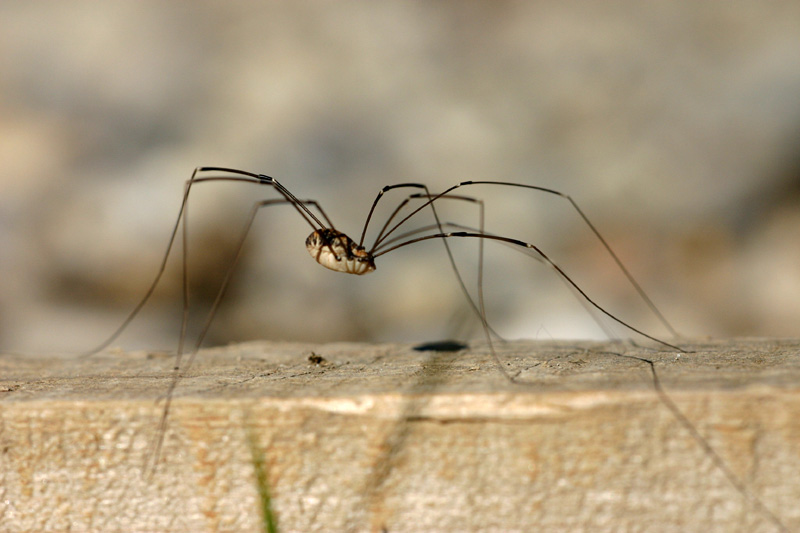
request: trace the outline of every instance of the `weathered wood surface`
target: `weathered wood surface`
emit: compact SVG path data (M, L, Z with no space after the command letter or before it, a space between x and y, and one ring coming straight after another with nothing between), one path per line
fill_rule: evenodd
M252 446L262 453L280 531L455 531L775 531L781 529L756 502L757 497L789 530L800 530L800 340L749 339L684 343L691 353L646 350L619 344L536 342L498 344L499 357L518 383L505 380L483 344L451 355L416 352L409 345L250 343L201 351L189 375L179 383L159 468L150 479L141 472L154 438L173 359L163 354L110 352L89 358L0 356L0 529L4 531L258 531L261 521ZM618 354L652 359L665 392L753 496L745 498L657 393L647 364ZM325 358L320 365L308 360L312 353Z

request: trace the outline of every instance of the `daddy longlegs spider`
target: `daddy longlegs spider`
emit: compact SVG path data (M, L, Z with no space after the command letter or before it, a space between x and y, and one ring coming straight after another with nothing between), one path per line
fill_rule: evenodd
M520 183L497 181L464 181L434 194L422 183L401 183L382 187L373 202L357 242L337 229L317 201L299 199L276 179L266 175L222 167L197 167L186 183L180 209L156 276L143 297L121 324L101 345L81 355L89 356L105 349L122 333L151 298L163 274L180 229L182 233L182 273L183 311L175 364L165 397L157 435L145 465L145 472L154 473L159 462L175 389L183 376L189 371L213 321L244 248L245 242L258 212L268 206L286 204L291 205L312 229L305 242L307 250L316 262L330 270L356 275L364 275L376 270L376 259L391 252L423 241L436 240L443 242L451 267L472 311L480 322L489 351L496 367L509 382L522 385L497 356L493 343L503 339L491 327L486 317L483 289L484 242L498 242L525 253L546 264L572 289L584 305L639 336L680 354L692 353L646 332L617 317L595 301L535 244L484 231L483 200L460 194L463 190L479 185L528 190L565 199L578 214L650 310L671 334L677 338L677 333L656 307L585 213L570 196L552 189ZM272 187L280 197L258 201L254 204L241 231L234 256L226 272L205 320L184 364L189 307L187 252L188 232L186 218L190 193L195 185L211 182L235 182ZM660 384L654 362L644 358L614 354L635 359L649 366L655 390L660 400L711 459L745 501L781 530L787 528L727 465L670 398ZM449 245L452 239L478 240L477 301L470 295ZM441 220L435 206L444 200L477 203L480 208L479 224L476 228ZM369 248L364 247L364 241L377 206L386 193L397 188L421 191L408 194L391 212ZM419 213L427 209L432 213L435 223L403 232L404 225ZM399 214L413 202L420 203L404 216Z

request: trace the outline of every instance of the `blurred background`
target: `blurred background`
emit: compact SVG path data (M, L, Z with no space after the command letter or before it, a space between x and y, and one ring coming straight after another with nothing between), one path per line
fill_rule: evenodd
M0 17L0 348L13 351L85 351L105 339L135 306L154 277L178 212L184 183L197 165L227 166L273 175L300 198L318 200L339 229L358 239L370 204L383 185L419 181L438 191L463 180L500 180L551 187L574 197L676 329L685 336L799 335L800 313L800 2L567 2L291 2L2 2ZM285 205L261 212L206 344L253 339L327 341L354 340L419 342L451 337L463 340L482 335L438 241L416 244L379 257L376 272L360 278L320 269L303 250L309 226ZM517 189L474 186L460 192L485 200L487 231L536 243L602 306L654 334L670 336L647 309L569 204L555 197ZM512 338L603 338L605 333L550 270L507 246L486 243L485 288L488 318L499 334ZM238 184L202 184L192 195L189 218L193 329L207 311L233 253L243 220L254 201L276 196L269 188ZM179 264L173 261L151 302L115 346L174 350L181 313ZM476 290L477 241L462 239L452 244L467 287ZM479 213L471 202L442 202L442 219L476 227ZM387 194L367 241L406 193ZM432 221L421 213L417 228Z

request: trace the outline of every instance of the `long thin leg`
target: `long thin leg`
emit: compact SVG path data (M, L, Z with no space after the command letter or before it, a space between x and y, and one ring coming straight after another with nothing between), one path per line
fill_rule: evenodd
M379 192L371 208L361 234L359 245L363 245L363 243L369 223L379 200L382 198L386 191L401 188L417 188L428 189L422 184L400 184L386 187ZM382 237L391 223L399 213L409 202L416 194L411 194L398 204L387 219L376 237L373 245L370 251L374 252L378 243L382 240Z
M167 247L162 260L155 277L144 296L129 314L119 327L103 342L91 350L83 353L78 356L83 357L90 356L99 352L111 344L127 327L149 300L156 288L165 270L169 256L177 234L186 206L189 195L193 184L203 181L228 181L243 182L255 184L269 184L255 178L233 177L199 178L196 177L198 173L204 170L203 168L196 168L191 177L188 181L187 180L178 216L170 236Z
M282 199L270 199L257 202L252 208L240 235L235 255L228 268L201 330L192 349L185 366L181 366L188 316L188 309L184 309L178 352L172 378L166 394L165 403L158 429L158 434L150 456L145 465L145 470L153 474L157 466L167 426L168 418L174 391L181 378L189 371L204 340L207 335L222 299L229 285L233 273L242 255L244 244L259 210L270 205L286 204L295 205L297 201L305 205L312 205L322 213L324 213L315 200ZM188 305L188 293L184 293L184 306ZM188 290L188 282L184 279L184 291ZM184 266L184 276L189 274ZM187 223L184 219L184 233ZM186 256L184 256L184 265L186 264Z
M195 170L195 174L202 172L222 172L244 176L257 180L261 183L271 185L290 203L294 206L297 210L309 223L315 229L323 228L326 226L320 220L287 189L275 179L269 176L262 174L257 174L243 170L221 167L200 167ZM197 182L216 178L199 178L193 181Z
M423 226L396 236L384 241L381 245L381 249L391 246L393 243L403 241L415 235L426 233L438 229L434 223L430 225ZM573 292L579 301L591 315L601 329L603 329L610 338L612 335L606 326L594 313L595 309L582 298L578 292L574 290L574 287L565 281L565 283ZM483 230L457 223L449 222L443 222L440 227L449 229L480 233L486 235L494 235ZM499 241L503 244L507 244L510 248L528 255L532 258L546 264L542 258L532 250L527 248L522 248ZM479 274L478 292L479 302L483 299L484 295L482 283L482 275ZM500 340L504 340L502 336L500 335L489 325L487 319L487 325L491 333ZM482 266L482 261L479 265L479 271ZM478 241L482 244L484 240Z
M740 494L746 501L760 512L781 531L789 531L777 515L773 513L759 497L749 489L742 479L738 477L717 452L701 434L694 425L678 407L664 389L656 371L655 364L652 360L637 356L621 354L614 352L601 352L619 357L623 357L639 361L647 364L651 374L654 388L663 405L667 407L674 417L684 428L711 459L717 469L725 476L728 481Z
M789 531L779 517L773 513L761 499L749 489L744 481L738 476L733 471L679 408L663 388L653 361L645 358L612 352L604 352L617 356L630 358L647 364L651 373L654 389L662 404L666 406L674 417L689 433L695 441L713 461L715 467L725 476L727 480L739 493L743 499L760 512L781 531ZM387 249L375 255L381 255L414 243L437 238L445 239L454 238L478 238L482 240L489 239L514 246L533 253L552 268L592 306L615 321L642 336L683 353L688 353L686 350L649 335L619 319L592 300L567 274L536 246L519 240L490 234L463 231L461 232L442 233L414 238ZM524 383L511 376L501 363L493 347L490 336L487 331L486 336L492 356L503 374L514 384L524 385Z
M388 235L386 231L390 224L411 198L429 199L422 206L430 206L436 225L440 232L444 231L437 212L432 200L444 197L465 201L472 201L480 204L480 210L481 229L483 225L483 203L470 197L455 195L446 196L442 195L432 195L426 185L419 183L404 183L386 186L379 191L370 209L362 231L359 244L363 244L367 229L376 208L379 202L387 192L394 189L407 188L423 189L425 193L412 194L398 204L386 221L377 236L373 245L368 252L372 255ZM471 307L484 325L484 328L488 327L480 309L480 302L476 305L467 289L448 243L444 240L445 249L451 266L463 293L468 300ZM483 247L479 245L479 287L482 283ZM413 211L412 215L420 212L422 208L418 208ZM395 225L391 231L397 229L402 222ZM410 216L403 218L403 222L409 220ZM491 332L499 337L490 327Z
M418 237L386 249L375 256L377 257L411 244L431 239L468 238L490 239L532 250L580 294L582 298L599 311L628 329L644 337L670 348L685 353L683 349L646 333L622 320L617 317L595 302L557 265L535 245L516 239L483 233L465 232L450 232Z
M384 187L378 194L371 207L361 237L362 244L370 220L379 201L387 191L400 188L423 188L426 193L415 193L410 195L398 204L387 219L376 237L373 245L368 252L374 254L380 247L385 246L390 242L400 239L404 236L397 236L386 241L386 232L391 223L411 199L429 199L424 205L430 205L435 221L434 227L440 232L444 232L444 227L433 204L430 200L431 198L465 201L479 204L479 217L480 233L484 229L484 202L472 197L460 195L432 195L425 184L411 183L403 183ZM473 311L481 322L483 327L502 340L501 336L487 323L482 301L483 295L482 287L483 279L483 243L479 243L478 282L478 304L475 303L467 288L448 243L444 240L445 247L450 263L463 294L467 299ZM405 235L412 234L420 230L413 230ZM421 209L415 209L414 213L418 213ZM407 221L410 217L406 217L403 221Z
M465 181L452 186L441 193L432 197L429 201L420 206L398 222L391 229L384 233L382 238L386 238L417 213L440 198L459 188L475 185L496 185L506 187L514 187L533 190L550 194L566 199L576 211L595 235L645 303L673 337L680 337L676 331L647 295L613 250L608 243L574 200L568 195L555 190L542 187L518 183L497 181Z
M504 340L488 323L485 311L483 287L484 243L481 239L479 243L478 264L478 306L476 306L458 273L452 254L449 254L452 266L456 273L464 293L483 326L499 339ZM384 235L391 219L399 212L399 207L393 213L380 232L371 251L373 253L395 241L401 240L419 232L427 231L436 227L439 232L443 232L445 226L452 226L456 228L466 228L458 224L450 223L440 223L437 216L436 225L419 228L387 240ZM460 195L436 195L417 193L409 196L409 199L414 198L428 199L432 208L431 198L465 201L479 204L479 229L470 229L484 234L485 222L485 216L484 201L473 197Z
M182 259L181 263L182 273L182 302L183 304L181 326L178 346L176 354L175 368L178 368L184 351L184 344L188 325L190 305L188 259L188 198L182 212L179 216L179 223L182 218Z
M400 188L412 188L425 189L427 192L427 188L424 184L416 183L402 183L383 187L377 195L370 209L362 230L362 233L358 245L363 246L367 230L375 210L379 202L388 191ZM402 205L400 205L389 218L384 226L384 229L381 230L376 238L376 242L372 249L374 249L384 232L390 221L393 220ZM414 213L420 212L421 208L414 210Z
M199 167L194 170L190 179L186 182L178 216L171 232L163 258L158 268L154 279L143 297L116 330L104 341L89 351L81 353L78 357L86 357L96 354L110 345L124 331L150 299L162 277L164 272L181 223L184 219L188 201L193 185L206 182L240 182L258 185L266 185L274 187L284 198L285 202L293 205L314 230L326 226L305 205L301 203L279 183L270 177L239 170L220 167ZM209 172L225 172L239 176L219 176L207 177L199 174ZM316 202L308 204L314 205L331 228L333 224Z

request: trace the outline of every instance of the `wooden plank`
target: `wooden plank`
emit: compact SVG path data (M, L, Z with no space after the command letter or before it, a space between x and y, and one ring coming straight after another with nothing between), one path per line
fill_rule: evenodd
M58 530L101 531L253 531L262 527L253 451L261 456L281 531L444 531L623 531L778 531L782 527L800 530L800 340L747 339L680 344L696 353L665 352L609 343L515 342L497 345L498 356L517 383L506 381L483 344L455 354L418 352L408 345L251 343L201 351L191 372L179 385L160 464L151 479L142 472L154 438L173 359L164 354L111 352L88 358L3 356L0 360L0 521L3 531ZM634 357L652 359L667 397L657 395L649 366ZM687 420L722 460L722 469L686 425ZM724 469L744 486L745 495L732 483ZM671 400L686 420L668 407Z

